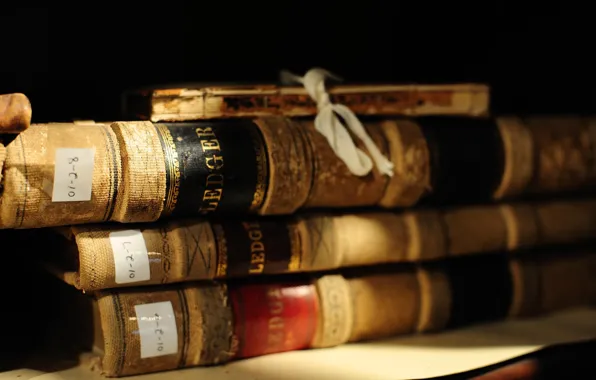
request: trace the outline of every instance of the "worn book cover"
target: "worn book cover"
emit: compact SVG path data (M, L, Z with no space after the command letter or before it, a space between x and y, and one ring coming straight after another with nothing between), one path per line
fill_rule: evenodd
M183 121L218 118L241 117L253 117L273 115L295 116L312 116L317 114L317 106L303 87L269 85L233 85L199 84L186 83L178 85L156 86L124 92L122 99L122 113L125 118L140 119L154 121ZM329 88L330 101L348 106L356 115L441 115L486 116L489 108L489 87L483 84L407 85L381 84L383 85L338 85Z
M509 204L452 208L445 210L417 210L401 213L383 211L339 214L323 213L268 219L247 218L219 221L197 218L145 224L96 224L30 231L35 250L43 251L42 260L60 278L86 292L117 287L141 286L214 279L248 277L295 272L313 272L383 264L428 261L457 256L475 255L497 251L509 252L516 257L521 250L554 245L588 243L596 236L596 199L591 200Z
M262 278L257 281L197 282L167 286L146 286L100 291L92 299L66 286L51 317L64 316L49 325L48 338L56 334L50 342L61 341L61 346L88 351L93 346L101 359L95 362L96 368L109 378L192 367L222 364L236 360L311 348L324 348L406 334L428 333L494 321L529 317L593 303L596 298L596 287L588 280L594 276L596 257L593 251L563 249L557 253L542 251L513 258L500 254L459 257L418 266L408 265L363 268L338 274ZM72 300L68 301L67 290L72 290Z
M373 141L394 164L393 176L388 176L375 169L363 176L355 176L337 155L325 137L317 131L312 121L276 116L249 120L242 118L171 123L142 121L88 124L73 123L33 124L7 145L3 171L4 190L0 196L0 228L30 228L104 222L151 222L159 219L208 215L288 215L302 209L339 209L380 206L387 209L425 204L480 203L525 197L592 192L596 187L596 117L554 116L498 118L430 117L405 120L401 118L365 121L364 127ZM358 141L357 146L364 152L367 148Z

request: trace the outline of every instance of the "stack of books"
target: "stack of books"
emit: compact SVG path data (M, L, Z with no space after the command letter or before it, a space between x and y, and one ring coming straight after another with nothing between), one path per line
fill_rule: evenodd
M437 345L448 334L491 326L494 338L507 335L494 321L505 321L519 330L580 319L585 330L542 335L549 343L596 337L596 311L586 306L596 303L596 196L596 118L573 116L514 117L489 115L489 87L478 84L438 85L336 85L325 90L323 76L313 87L305 75L304 86L192 86L144 89L123 94L123 121L30 124L31 108L16 104L27 99L21 95L0 97L10 105L0 116L0 128L5 133L0 204L0 228L19 245L19 261L37 264L50 274L43 297L56 300L44 348L34 356L54 357L60 345L83 355L86 366L55 373L58 378L118 377L181 369L209 365L196 374L219 379L246 378L246 374L224 374L234 368L252 368L255 377L286 379L280 374L266 373L267 357L280 373L291 367L298 378L323 376L334 359L339 365L334 372L343 378L367 378L366 359L378 363L375 378L396 378L391 365L413 353L383 351L374 343L402 335L406 346L436 338ZM307 368L315 356L327 369ZM231 367L229 362L252 362L252 367ZM314 348L291 357L280 353ZM32 380L39 372L20 372Z

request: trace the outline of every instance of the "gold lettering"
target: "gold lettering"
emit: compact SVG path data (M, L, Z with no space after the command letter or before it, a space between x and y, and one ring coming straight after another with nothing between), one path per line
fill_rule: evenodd
M250 274L262 273L264 269L264 264L260 263L262 264L258 264L256 268L250 268L249 271Z
M205 162L207 167L212 170L218 170L222 169L224 165L224 161L222 156L216 155L215 154L209 157L205 157Z
M215 189L213 190L204 190L204 194L202 199L203 203L200 208L200 212L213 211L217 208L223 192L223 189Z
M268 335L267 339L268 347L268 352L276 352L283 349L284 344L286 340L285 323L283 316L284 308L284 304L281 289L279 288L269 288L267 294L270 303L268 303L270 316L268 320Z
M250 231L249 231L248 235L251 240L256 241L260 240L263 236L261 231L259 230L252 230Z
M243 226L247 232L248 236L251 241L250 247L251 257L250 264L249 273L261 273L264 271L264 267L266 260L265 244L260 240L263 238L263 234L258 223L256 222L242 222Z
M213 184L219 186L219 187L223 187L224 177L222 174L216 173L211 173L207 176L206 181L206 186L208 187Z
M279 300L278 301L274 301L270 303L270 310L271 314L276 315L278 315L282 313L284 308L283 301Z
M259 241L253 241L251 244L251 253L258 252L258 251L265 251L264 250L265 248L263 243ZM265 254L265 253L263 252L262 255L264 258Z
M211 140L200 140L200 141L203 151L216 150L220 151L220 145L218 140L217 139L213 139Z
M284 324L284 320L282 317L278 316L274 316L270 318L268 322L270 328L278 328L282 327L282 329ZM283 305L282 303L281 309L283 309Z
M204 193L203 197L203 201L210 201L215 200L219 202L219 199L220 201L222 195L223 189L216 189L212 190L205 190Z
M255 264L264 263L265 261L265 253L263 252L259 253L252 253L251 256L251 264Z
M224 157L217 153L209 154L209 152L221 152L221 145L212 127L197 127L195 132L200 142L204 155L203 159L206 167L211 171L206 177L205 182L205 188L202 201L199 212L206 213L217 210L223 194L224 174L222 173L213 172L220 170L224 167Z
M196 127L195 132L199 138L206 137L215 137L215 135L211 127L207 127L205 128L197 128Z
M279 288L270 288L268 291L268 297L279 299L283 298L282 297L282 294Z

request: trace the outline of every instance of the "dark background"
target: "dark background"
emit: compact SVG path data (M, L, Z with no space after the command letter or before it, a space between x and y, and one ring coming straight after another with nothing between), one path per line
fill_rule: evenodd
M596 100L593 49L596 34L588 1L582 8L566 2L531 7L522 2L508 6L501 2L483 1L462 5L451 2L393 1L293 2L182 2L178 1L133 3L122 1L114 4L88 2L56 4L49 8L1 8L0 13L0 93L19 91L28 95L32 101L34 122L80 118L102 120L119 118L119 96L122 90L140 85L184 81L252 81L271 82L277 80L279 70L285 68L301 74L313 66L325 67L352 82L485 82L493 86L493 113L593 113Z

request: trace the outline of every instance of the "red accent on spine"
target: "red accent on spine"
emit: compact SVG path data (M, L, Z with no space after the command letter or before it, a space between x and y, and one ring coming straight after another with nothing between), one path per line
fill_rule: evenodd
M246 358L280 352L297 350L308 348L314 336L317 324L318 314L318 300L314 284L269 284L247 285L229 290L235 319L234 333L238 340L238 350L234 358Z

